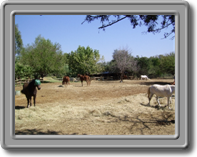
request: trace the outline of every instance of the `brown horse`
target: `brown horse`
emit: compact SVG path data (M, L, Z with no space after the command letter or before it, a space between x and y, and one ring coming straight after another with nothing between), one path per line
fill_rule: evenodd
M33 96L34 102L34 107L36 103L37 88L36 90L36 86L37 87L39 91L41 89L40 84L41 86L40 80L36 79L32 80L32 81L28 83L24 83L23 88L23 90L21 90L21 93L25 94L27 99L27 108L29 108L29 104L31 107L32 105L31 97Z
M175 85L175 80L172 84L171 82L171 85Z
M68 76L64 76L63 78L62 85L64 85L66 81L66 85L71 83L68 82L70 82L70 78Z
M123 79L127 79L128 78L126 74L125 76L124 74Z
M86 81L87 82L87 86L89 86L91 82L90 77L88 75L84 75L78 74L77 77L79 77L81 81L82 87L83 85L83 81Z

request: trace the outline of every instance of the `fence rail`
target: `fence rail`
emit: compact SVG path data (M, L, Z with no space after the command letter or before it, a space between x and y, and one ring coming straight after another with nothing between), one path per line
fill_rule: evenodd
M16 80L15 81L15 85L21 85L25 83L30 81L30 79L18 79Z

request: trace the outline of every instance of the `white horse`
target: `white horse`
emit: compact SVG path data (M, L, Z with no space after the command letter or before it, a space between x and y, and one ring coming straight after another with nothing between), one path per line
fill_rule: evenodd
M144 79L148 80L149 79L147 75L141 75L141 80Z
M161 85L156 84L152 85L152 86L148 88L148 92L149 104L150 106L150 101L152 97L155 93L156 97L156 99L160 107L159 97L167 97L168 101L167 105L166 106L168 105L168 107L170 110L169 103L171 104L171 97L174 92L175 94L175 85Z

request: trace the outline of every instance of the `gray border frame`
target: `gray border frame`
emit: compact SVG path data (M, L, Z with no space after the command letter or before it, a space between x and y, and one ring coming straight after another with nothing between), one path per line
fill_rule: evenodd
M101 2L83 1L85 2L74 1L69 2L4 2L1 9L2 11L2 30L3 34L2 39L1 57L2 69L2 80L1 84L3 85L2 96L2 108L1 113L2 127L1 146L6 149L17 148L185 148L189 145L188 134L188 58L188 14L189 6L187 2L127 2L129 1L113 2L107 1ZM125 135L119 136L108 135L104 136L93 136L85 135L87 136L63 135L19 135L15 136L14 131L14 63L14 15L17 14L97 14L95 13L112 14L170 14L174 14L176 17L176 27L175 44L176 48L175 52L176 56L176 81L177 82L176 87L176 111L175 113L176 117L175 135L157 136L152 135L142 136L129 136Z

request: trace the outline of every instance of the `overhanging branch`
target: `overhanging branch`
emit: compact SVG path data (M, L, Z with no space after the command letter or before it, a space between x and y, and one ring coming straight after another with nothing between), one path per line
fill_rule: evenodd
M99 28L99 29L103 29L116 23L128 17L126 16L113 22L106 25L104 25L100 27Z

